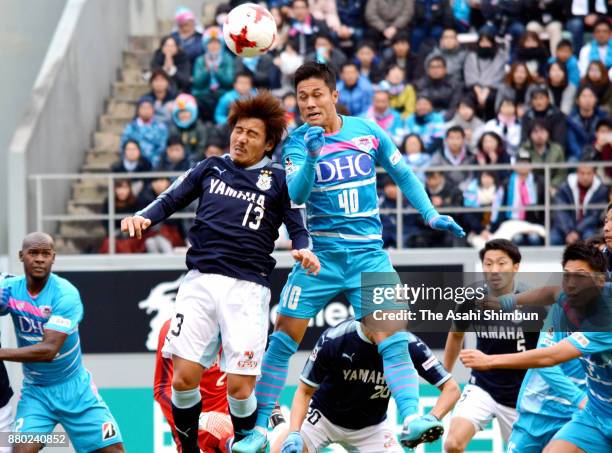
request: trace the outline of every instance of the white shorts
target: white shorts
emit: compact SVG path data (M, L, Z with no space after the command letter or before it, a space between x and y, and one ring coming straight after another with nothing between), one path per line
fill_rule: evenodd
M208 368L215 362L221 345L222 351L220 366L223 372L242 375L259 375L268 333L268 316L270 297L270 289L256 283L216 274L203 274L196 270L191 270L186 275L179 287L172 320L162 352L164 357L175 355L189 361L200 363L203 367Z
M363 453L381 452L388 453L404 453L403 449L400 445L393 430L386 420L377 425L357 430L347 429L334 424L330 421L317 409L309 408L308 414L301 428L301 434L308 453L320 452L327 446L331 444L338 444L343 446L347 451Z
M14 420L12 408L10 402L0 409L0 433L8 433L13 432L13 424ZM9 446L0 446L0 453L11 453L13 450L13 448ZM6 441L7 437L4 438Z
M464 388L461 396L452 413L452 418L459 417L469 420L473 423L477 432L484 429L492 420L495 417L498 421L503 439L507 443L512 430L512 427L518 416L516 409L498 403L492 398L490 394L478 386L471 384L467 384Z

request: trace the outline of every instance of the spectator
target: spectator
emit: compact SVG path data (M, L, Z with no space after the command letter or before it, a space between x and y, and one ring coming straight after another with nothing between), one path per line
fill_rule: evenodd
M380 59L376 54L376 48L372 42L364 41L358 46L355 58L355 62L359 69L361 75L362 75L375 84L379 83L385 76L384 68Z
M418 134L409 134L404 138L401 149L404 154L404 158L409 165L424 185L425 182L425 175L424 170L431 164L431 155L425 152L425 147L422 140Z
M492 164L510 164L510 157L506 151L502 137L495 132L488 131L483 133L478 141L477 146L475 150L476 160L479 165L484 166ZM496 173L498 181L502 184L505 183L510 173L510 170L492 170Z
M552 245L567 245L572 244L579 240L585 240L597 233L601 227L600 217L601 209L588 208L592 204L608 204L608 189L602 184L600 178L596 176L594 166L583 163L578 166L576 173L568 175L566 182L560 187L553 202L554 205L570 205L567 209L554 211L550 240Z
M380 89L387 91L390 94L391 106L400 113L402 118L405 118L414 112L416 100L416 94L412 85L404 82L404 71L398 66L391 66L388 71L386 78L379 85Z
M526 31L519 41L513 60L515 62L523 62L526 66L533 79L539 82L542 82L546 74L547 61L549 57L548 51L540 39L537 33L532 31Z
M445 171L446 178L451 185L458 187L463 190L469 182L472 177L472 170L459 170L462 166L475 164L475 159L468 150L465 144L465 133L462 128L458 126L450 127L446 132L445 137L442 147L433 156L431 162L431 166L452 166L458 169L451 171ZM454 206L461 206L461 203Z
M335 0L336 6L341 25L339 29L334 31L340 46L345 52L350 55L358 42L363 38L366 26L365 21L365 12L366 0Z
M425 63L427 64L432 57L439 56L445 59L446 66L446 70L450 77L458 84L462 84L463 80L463 69L467 55L467 51L462 48L458 39L457 31L452 28L446 28L442 33L439 43L427 57Z
M444 134L444 120L442 115L438 112L434 112L431 100L424 96L419 96L416 101L415 112L407 117L404 124L404 132L407 134L414 133L419 135L423 141L426 151L430 152L437 144Z
M288 41L298 54L304 57L315 50L315 38L319 33L329 35L329 31L325 23L317 20L311 15L307 0L293 0L291 4L291 13L290 26L288 34Z
M509 72L505 75L504 82L498 89L495 101L495 111L499 110L502 99L512 99L520 112L523 113L526 105L530 98L530 90L534 85L534 79L524 62L518 61L511 65Z
M469 31L471 27L470 18L472 10L471 5L478 6L480 5L472 1L467 0L456 0L452 2L453 16L455 20L455 29L461 33L465 33Z
M525 0L480 0L480 8L483 16L490 28L492 33L497 33L498 36L503 37L507 34L511 35L512 52L519 41L525 30L526 17L525 16L529 6Z
M565 158L564 151L561 145L550 140L550 134L545 122L536 119L528 133L528 139L522 144L521 149L530 153L530 162L537 163L565 163ZM566 170L561 168L559 169L550 169L551 179L550 183L551 193L553 197L558 187L563 183L566 177ZM536 171L542 176L544 171Z
M573 45L574 49L581 49L583 44L583 37L586 29L591 30L597 22L600 15L607 15L609 9L605 1L596 1L572 0L571 9L571 14L566 23L566 29L571 33L573 40Z
M573 106L577 87L569 83L567 69L565 64L559 61L553 63L549 66L547 80L547 86L552 96L553 105L566 115L570 113Z
M414 5L414 16L411 22L412 38L412 47L415 52L419 52L422 43L429 40L438 41L442 34L445 27L451 27L453 24L453 14L449 0L415 0Z
M234 77L234 65L232 59L227 53L222 50L221 43L217 35L212 35L206 44L206 50L205 54L197 58L194 66L193 75L193 84L192 93L197 100L200 114L202 121L212 120L215 108L221 96L232 88Z
M142 173L151 171L152 167L148 160L142 156L140 146L138 142L132 139L128 139L123 145L120 160L111 165L111 173ZM130 179L132 191L136 197L142 189L145 183L142 179Z
M378 203L379 209L392 209L396 211L398 202L397 199L401 194L394 182L388 175L384 175L382 183L382 193L379 198ZM380 217L383 229L383 248L398 248L397 233L397 213L391 213L389 214L381 214ZM403 209L409 209L409 204L406 198L402 196L402 203ZM410 214L403 214L403 223L406 227L410 219ZM403 231L407 231L407 228L403 228ZM401 235L406 237L405 233Z
M576 100L576 106L572 112L567 118L567 150L566 157L571 161L575 161L579 159L585 146L595 141L595 129L598 121L607 115L597 106L597 98L594 89L587 85L579 88Z
M219 101L215 110L214 120L216 124L221 125L226 123L231 104L238 99L249 96L253 96L257 93L253 87L253 80L251 74L246 72L241 73L237 73L233 85L233 89L224 94Z
M289 134L298 127L303 124L300 114L299 110L297 107L297 101L295 93L291 92L286 92L282 97L282 101L287 121L287 130Z
M587 73L581 82L581 86L589 85L595 93L598 99L598 103L601 108L605 110L608 114L612 113L612 85L609 78L608 72L603 64L599 61L592 61L588 66Z
M401 142L402 138L401 134L402 130L402 121L399 113L390 107L390 96L388 92L377 88L374 93L372 105L366 112L365 117L373 121L381 127L393 140L398 146Z
M194 163L203 159L204 150L208 140L213 133L212 128L207 128L198 118L198 107L194 97L187 94L181 94L176 99L172 114L173 122L171 126L169 134L178 136L185 148L187 158Z
M154 106L154 119L165 124L166 126L170 126L172 103L176 96L176 95L171 89L171 80L163 69L157 69L152 72L149 80L149 84L151 88L150 92L143 96L143 100L145 98L152 102Z
M608 162L612 161L612 120L608 117L598 121L595 131L595 139L594 143L585 147L581 160L584 161L601 161ZM608 180L612 179L612 167L608 167L603 170L605 176Z
M281 89L285 91L292 90L293 88L293 76L296 71L304 62L304 57L297 53L297 52L289 42L285 47L278 57L274 60L276 65L279 67L281 74Z
M339 102L343 104L348 108L350 115L357 116L364 115L372 104L373 88L368 79L360 75L357 67L355 63L348 62L343 65L340 74L340 81L337 88L339 95Z
M211 141L206 145L205 152L205 158L206 158L217 156L223 156L225 153L224 146L220 143L215 141Z
M132 191L132 187L130 181L117 179L114 183L114 212L115 218L114 222L115 250L116 253L143 253L145 250L143 239L131 238L121 232L121 219L126 215L132 215L138 208L136 197ZM109 220L103 220L102 224L105 230L106 236L98 252L104 254L109 253L110 245L110 241ZM107 197L102 206L101 214L105 215L109 215L109 201Z
M394 66L399 66L404 72L404 82L411 82L420 77L422 72L419 67L417 56L412 53L410 47L410 40L409 36L406 32L400 31L395 36L392 41L391 49L391 53L385 57L384 64L385 69L388 73L389 69Z
M332 67L338 73L347 60L343 52L335 48L331 36L327 34L318 34L315 39L315 50L306 56L306 61L316 61L321 63L325 63Z
M514 103L511 99L503 99L500 104L496 117L488 121L484 126L483 131L490 131L499 135L503 140L504 147L511 156L514 156L520 145L522 130L520 122L517 116L517 109Z
M445 59L441 56L434 56L427 61L427 75L415 82L415 88L418 93L431 99L435 111L442 113L448 120L452 117L459 102L461 94L460 88L454 80L447 73Z
M468 234L467 242L473 244L475 236L479 236L485 241L489 239L491 230L496 218L492 214L492 210L500 204L503 191L500 186L494 171L484 170L477 174L477 176L471 180L463 193L463 198L464 206L470 208L489 208L489 211L467 213L463 215L463 225Z
M610 21L606 18L600 18L595 23L593 27L593 40L581 48L579 55L579 67L581 76L586 75L588 64L593 61L601 61L608 70L612 67L612 42Z
M481 31L478 38L476 51L469 52L466 58L464 69L464 78L466 87L475 94L477 105L477 110L483 113L478 115L488 120L494 116L494 103L496 95L497 86L502 82L504 75L504 67L507 58L505 52L498 48L493 35L485 31Z
M235 59L235 74L246 73L250 75L253 81L253 85L257 88L274 89L280 88L280 69L273 63L273 58L269 52L262 55L251 57L243 57Z
M537 86L532 90L530 98L530 105L521 120L522 124L522 141L526 140L527 135L536 119L540 119L545 122L547 128L550 132L552 141L558 143L565 148L566 140L566 116L551 103L549 90L544 86Z
M459 103L457 111L451 120L446 125L446 129L447 129L453 126L459 126L464 130L466 137L466 142L471 149L474 148L479 137L477 131L486 124L475 114L475 104L471 96L464 96Z
M548 37L550 53L553 54L558 44L561 40L562 36L563 23L570 12L566 6L567 0L543 0L545 1L531 2L529 10L531 20L527 25L526 29L540 35L545 31Z
M557 62L563 63L566 65L568 78L569 83L577 87L580 81L580 71L578 65L578 60L573 53L571 41L565 39L560 41L556 48L555 55L550 58L548 62L551 64Z
M164 124L154 119L154 107L152 102L147 99L140 99L137 109L137 115L131 122L127 124L121 138L121 145L122 149L128 140L131 139L139 143L142 155L148 160L152 167L157 165L161 156L164 151L168 135L168 129Z
M160 163L156 169L157 171L182 172L189 170L191 165L180 137L176 135L171 135L168 140L166 151L160 162Z
M423 221L421 217L415 214L410 215L407 243L408 247L412 248L439 247L447 247L460 246L464 244L466 240L455 238L454 234L444 231L433 230ZM432 170L427 172L425 188L428 195L434 207L439 210L445 208L458 207L463 206L462 193L452 181L448 181L444 172ZM460 215L447 213L456 219L462 219ZM461 223L461 220L456 220Z
M530 154L522 150L517 156L517 162L516 166L503 190L503 205L513 209L502 213L498 217L498 225L493 225L493 231L501 227L501 223L510 220L517 220L526 222L530 224L543 225L544 215L542 211L528 210L526 208L544 203L544 185L539 176L533 172L530 163ZM542 238L536 231L541 229L525 225L517 230L510 239L518 245L529 245L533 246L542 244Z
M203 54L204 50L202 42L203 36L201 32L196 29L196 16L192 11L185 7L179 7L176 12L175 19L177 28L178 29L171 34L177 44L185 53L192 68L196 58Z
M144 236L144 241L147 253L162 253L167 254L172 253L174 247L184 247L185 243L183 227L180 219L170 219L157 224L153 227L148 229ZM142 209L152 203L156 198L170 187L170 180L164 177L160 177L152 180L151 184L139 195L137 205Z
M187 55L178 45L175 39L171 36L166 36L161 41L160 46L154 53L151 63L151 70L163 69L168 74L172 81L173 89L180 92L185 91L189 91L191 84L191 65Z
M367 33L370 39L385 46L391 43L398 31L406 28L413 18L415 0L368 0L366 5L365 16L366 21L369 27Z
M340 19L337 12L336 1L334 0L309 0L309 9L313 17L320 22L324 22L329 30L335 32L340 28Z
M290 25L289 26L288 16L278 7L274 7L270 5L270 2L268 2L269 10L274 18L277 28L277 35L276 44L274 47L273 51L276 49L284 49L284 48L288 41ZM287 6L283 9L289 9Z

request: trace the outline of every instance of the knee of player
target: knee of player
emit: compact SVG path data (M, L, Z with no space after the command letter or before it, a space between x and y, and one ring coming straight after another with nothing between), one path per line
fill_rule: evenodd
M462 453L465 447L464 442L456 436L451 432L446 439L444 443L444 451L448 453Z
M228 386L228 395L237 400L245 400L249 398L253 392L254 386L247 385L237 386Z
M172 389L179 391L185 391L194 389L199 387L199 381L194 381L188 376L184 374L179 373L175 373L172 378Z

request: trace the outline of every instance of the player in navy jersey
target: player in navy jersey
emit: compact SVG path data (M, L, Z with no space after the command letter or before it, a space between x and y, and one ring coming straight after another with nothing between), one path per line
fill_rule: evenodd
M445 450L451 453L463 451L477 431L484 429L493 418L497 418L503 438L507 442L517 417L516 403L525 372L519 371L491 370L493 371L473 371L460 399L453 412L448 435L445 442ZM538 332L545 318L545 309L538 309L539 326L522 323L495 321L472 322L471 329L475 331L477 338L477 348L486 353L502 354L528 350L537 347ZM487 288L489 293L495 296L518 291L526 289L514 283L515 276L519 269L521 258L520 250L510 241L502 239L488 241L480 252L480 256ZM444 364L450 371L454 367L462 346L465 332L470 323L455 322L453 331L448 334L444 357ZM464 311L475 309L474 305L462 304L459 308Z
M178 290L173 321L163 350L164 354L173 358L172 402L175 425L184 453L197 453L198 417L202 408L199 385L203 370L212 365L222 343L221 369L227 373L228 400L235 436L239 439L246 427L253 427L257 404L253 391L260 369L267 338L270 291L270 274L276 262L271 256L281 223L286 225L292 242L294 258L311 274L316 274L320 268L317 257L309 250L309 236L304 226L301 212L290 204L283 168L271 162L270 155L286 130L286 120L280 102L268 92L261 92L255 96L239 100L232 105L228 121L231 130L230 155L208 158L195 166L145 209L122 221L122 230L139 237L146 228L159 222L198 199L195 222L189 233L190 246L186 259L189 270Z
M19 348L0 348L0 360L23 362L24 382L15 418L14 432L48 434L59 424L63 426L77 452L90 452L115 453L124 452L121 435L115 420L96 390L90 374L83 366L78 328L83 316L83 307L78 290L71 283L51 272L55 254L52 237L44 233L32 233L24 237L20 258L24 266L25 276L7 278L0 282L0 315L12 315ZM39 451L45 445L31 441L15 445L15 453L31 453Z
M546 286L507 298L515 306L548 305L556 302L565 314L565 323L570 323L584 331L571 333L568 337L551 346L514 354L488 355L476 350L462 350L460 357L465 366L480 370L543 368L555 366L579 358L587 377L588 400L584 409L576 411L572 419L556 433L544 450L545 453L607 453L612 451L612 374L612 335L610 331L611 321L609 307L612 289L605 281L606 259L600 250L579 242L566 247L562 260L564 274L562 286ZM563 331L568 328L562 324L554 328ZM506 301L500 300L505 309L509 308ZM519 444L517 451L523 452Z
M346 446L349 451L372 452L391 452L398 453L404 451L395 438L394 430L386 420L390 393L385 380L382 359L373 340L373 335L361 322L349 319L332 328L326 330L319 339L302 372L299 385L292 404L290 427L291 433L283 445L283 451L306 451L310 453L318 452L331 443L336 443ZM437 386L442 392L428 416L440 421L452 408L460 396L458 384L419 338L410 334L409 352L419 375L431 384ZM443 433L440 429L427 441L433 441Z
M295 71L294 82L301 116L307 123L292 132L284 143L282 160L286 170L289 193L294 203L306 205L309 230L313 239L313 249L321 261L321 272L315 280L295 266L282 292L275 329L266 352L261 379L257 382L258 413L256 429L233 449L235 453L256 453L264 448L269 416L286 380L289 359L297 350L310 320L334 297L343 293L354 308L357 319L369 319L373 310L372 300L361 290L398 284L399 278L382 246L382 227L378 209L376 183L376 165L383 166L413 206L432 228L450 231L461 238L465 232L451 217L439 214L431 203L423 186L402 157L401 153L384 130L370 120L338 114L336 108L338 97L335 73L328 65L309 61ZM412 364L408 350L408 333L388 324L375 332L376 342L385 366L385 374L394 373L395 378L388 380L389 389L396 402L404 425L399 441L409 443L441 428L441 423L418 418L418 376ZM361 282L364 274L369 276L370 282Z
M13 395L13 391L10 385L8 374L4 362L0 360L0 432L9 432L13 421L12 409L9 403L11 398ZM1 282L6 278L13 277L9 274L0 273L0 288L1 286ZM9 447L0 447L0 453L9 453L13 450Z

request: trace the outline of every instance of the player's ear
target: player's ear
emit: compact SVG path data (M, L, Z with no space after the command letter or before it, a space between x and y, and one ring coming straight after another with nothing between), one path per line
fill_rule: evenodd
M20 262L23 262L23 251L20 250L19 253L19 258Z
M339 98L339 94L338 90L334 89L332 92L332 99L334 104L337 104Z

